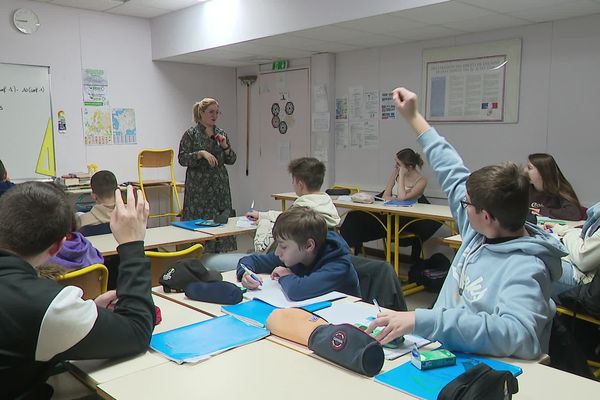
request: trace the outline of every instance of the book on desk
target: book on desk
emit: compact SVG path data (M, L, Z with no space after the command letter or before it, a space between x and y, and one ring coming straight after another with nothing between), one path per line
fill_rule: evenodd
M248 324L230 315L225 315L153 335L151 340L150 347L167 358L180 364L186 362L192 363L204 360L227 350L257 341L271 334L267 329Z

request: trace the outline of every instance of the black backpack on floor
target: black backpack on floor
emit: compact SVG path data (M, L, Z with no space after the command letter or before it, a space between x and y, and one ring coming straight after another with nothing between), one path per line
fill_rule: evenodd
M410 267L408 274L409 281L425 286L428 291L439 292L443 284L449 270L451 263L446 256L440 253L436 253L426 260L420 259Z

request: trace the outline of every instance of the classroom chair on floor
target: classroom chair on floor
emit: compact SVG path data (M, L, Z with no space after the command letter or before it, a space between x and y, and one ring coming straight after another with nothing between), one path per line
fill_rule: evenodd
M146 189L151 184L156 188L156 180L148 180L144 181L143 174L143 169L148 169L169 168L170 173L168 179L161 181L158 187L167 187L169 191L169 212L163 213L158 212L150 214L149 218L169 217L171 221L180 214L181 204L174 172L174 153L173 149L167 148L165 149L144 149L138 155L138 177L140 188L145 198L148 199ZM175 199L177 208L172 200Z
M103 264L94 264L87 267L64 274L60 276L56 279L58 283L64 286L77 286L83 290L83 299L94 299L101 294L107 291L108 277L108 270Z
M172 252L154 251L145 251L146 256L150 258L151 266L152 286L158 286L160 278L168 266L181 259L188 258L197 258L202 254L204 249L202 244L196 244L186 249Z
M377 299L378 303L383 307L398 311L406 311L407 307L401 285L391 265L383 260L373 259L357 256L351 256L352 262L357 272L359 279L359 284L361 291L362 299L367 302L372 302L374 298Z

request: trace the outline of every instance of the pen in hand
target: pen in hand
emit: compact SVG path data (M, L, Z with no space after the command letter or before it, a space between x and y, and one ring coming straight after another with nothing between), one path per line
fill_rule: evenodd
M373 298L373 304L377 307L378 311L378 313L381 313L382 311L380 306L375 298Z
M259 286L262 286L262 280L252 271L246 266L242 263L240 263L240 265L244 270L245 272L249 274L251 278L258 282Z

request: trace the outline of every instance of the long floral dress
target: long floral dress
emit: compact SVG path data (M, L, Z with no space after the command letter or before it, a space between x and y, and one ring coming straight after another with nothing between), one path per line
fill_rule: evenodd
M200 218L211 219L225 210L232 210L232 204L228 173L225 165L233 165L238 157L231 147L227 154L213 138L208 137L205 126L199 123L185 132L180 142L178 157L180 165L187 167L185 185L184 203L182 213L182 220L191 220ZM237 249L235 237L226 237L206 242L205 247L205 252L225 252ZM218 166L211 167L206 159L197 159L197 151L205 150L215 156L218 161ZM231 146L227 136L227 145Z

